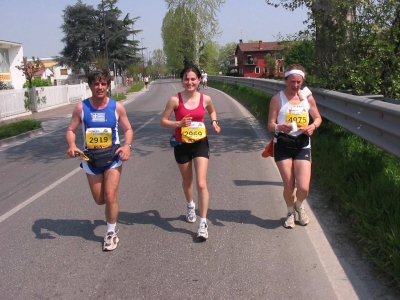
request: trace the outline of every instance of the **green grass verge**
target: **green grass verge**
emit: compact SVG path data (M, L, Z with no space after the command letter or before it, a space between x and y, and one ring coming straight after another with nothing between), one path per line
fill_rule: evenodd
M354 236L366 258L374 264L383 282L399 292L400 285L400 160L392 155L372 144L365 141L339 126L324 119L322 125L313 136L312 141L313 145L312 152L313 158L312 179L326 196L325 200L337 210L354 228ZM267 123L271 95L246 87L209 80L209 86L222 90L236 99L255 113L262 122Z
M18 135L19 134L27 132L33 130L41 128L41 122L37 120L32 120L28 119L30 120L25 120L4 124L6 123L0 124L0 140L3 139Z
M111 98L115 99L117 101L121 101L126 99L126 95L122 93L117 93L119 94L112 94Z
M136 92L140 91L144 86L144 82L139 82L135 84L127 90L127 93Z

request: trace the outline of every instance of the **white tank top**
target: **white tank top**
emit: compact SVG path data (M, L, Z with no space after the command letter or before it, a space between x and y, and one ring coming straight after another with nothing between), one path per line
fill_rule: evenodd
M283 91L280 92L281 106L277 118L277 124L289 124L295 122L297 125L298 131L292 131L288 134L297 135L301 134L302 130L309 124L309 113L310 107L307 97L299 103L295 104L291 104L286 97ZM309 145L303 148L310 148L310 142Z

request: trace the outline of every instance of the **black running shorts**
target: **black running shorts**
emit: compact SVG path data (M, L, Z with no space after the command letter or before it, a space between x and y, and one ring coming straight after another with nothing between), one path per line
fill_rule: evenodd
M178 164L184 164L190 162L193 158L198 157L204 157L208 159L210 154L209 149L209 143L207 137L203 139L194 143L182 143L179 145L174 147L174 153L175 159Z

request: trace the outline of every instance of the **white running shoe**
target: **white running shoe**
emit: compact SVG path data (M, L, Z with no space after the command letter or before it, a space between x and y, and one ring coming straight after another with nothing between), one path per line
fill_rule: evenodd
M116 248L119 241L119 239L117 236L116 232L108 232L104 239L103 250L104 251L111 251L115 249Z
M205 222L201 222L203 223L200 223L197 234L197 238L204 240L208 239L208 226Z
M189 223L193 223L196 222L196 218L195 207L187 207L187 209L186 218Z
M284 223L284 227L287 228L294 228L295 226L295 218L293 213L288 213L287 216L287 218L285 222Z
M309 218L305 211L305 209L304 207L296 208L295 206L295 220L299 222L300 224L304 226L308 224L309 222Z

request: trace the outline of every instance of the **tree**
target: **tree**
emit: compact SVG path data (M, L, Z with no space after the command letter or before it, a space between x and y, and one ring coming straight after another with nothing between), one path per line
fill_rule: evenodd
M271 2L274 0L266 0L267 4L277 6L281 5L288 10L294 10L302 5L311 10L308 21L308 30L312 32L315 43L315 57L316 67L313 71L325 88L334 89L353 89L360 93L382 94L388 97L395 98L400 98L400 77L397 70L400 66L400 8L397 1L386 0L378 1L330 0L278 0L278 4Z
M63 15L64 23L61 27L62 31L65 35L61 40L65 45L62 51L60 52L61 56L56 58L57 62L60 64L71 68L73 73L78 74L83 71L85 75L88 75L95 59L96 52L99 50L101 32L100 13L90 5L83 4L81 0L79 0L74 6L68 5L63 11Z
M30 89L33 85L32 84L32 80L34 76L35 73L44 68L45 68L45 66L42 61L38 58L32 57L32 61L27 61L27 57L23 57L23 61L22 61L20 66L16 66L17 69L21 70L23 74L28 82L28 86Z
M206 70L208 74L217 74L218 70L219 70L218 59L218 53L219 45L214 42L208 41L204 46L204 48L200 57L200 68Z
M221 73L225 75L228 71L228 67L230 63L231 56L234 55L236 50L237 44L236 42L231 42L219 48L218 59L219 71L223 72Z
M133 26L139 17L131 19L128 12L121 20L122 12L116 5L119 0L104 0L97 8L102 11L104 28L101 32L100 39L100 53L107 53L107 58L109 62L110 68L116 67L117 73L122 74L122 71L132 64L139 62L139 57L137 54L140 49L138 40L129 39L129 36L137 34L143 30L133 30Z
M25 109L29 110L35 110L37 109L36 105L42 103L46 103L46 97L37 97L37 96L33 88L32 90L33 84L33 80L34 74L45 67L42 61L38 58L32 57L32 61L27 61L27 57L23 57L23 61L22 61L20 66L16 66L17 69L21 70L27 80L28 84L27 85L28 89L25 91L24 96L25 96L24 103ZM26 87L26 84L23 86Z
M194 16L190 12L186 12L181 6L176 9L172 9L167 12L163 20L162 29L163 46L167 59L166 63L172 74L176 74L186 62L193 63L194 59L195 46L194 45L193 33L189 31L183 31L182 28L188 28L191 23L190 19L194 20Z
M187 19L189 22L188 27L180 27L180 31L186 31L184 32L193 34L194 55L193 62L197 66L199 63L200 53L205 44L217 35L219 32L218 22L216 14L225 2L225 0L204 0L200 1L196 0L166 0L168 10L169 9L176 9L180 7L184 13L193 16ZM178 22L183 19L179 19Z
M135 35L142 30L133 30L133 26L139 17L131 19L127 13L121 20L122 13L116 5L119 0L105 0L99 5L97 10L92 6L84 4L80 0L73 6L68 6L63 10L64 14L63 16L64 22L61 28L65 35L62 41L65 45L59 57L55 57L59 64L72 68L73 73L78 74L82 72L86 75L94 68L114 69L114 63L119 74L131 64L140 61L137 54L139 41L129 38L130 35Z
M269 70L268 74L269 73L270 75L268 76L275 76L276 72L277 62L275 57L268 53L264 57L264 61Z
M166 58L163 50L161 49L155 49L157 50L153 51L152 59L154 70L157 73L154 75L164 75L166 72Z

